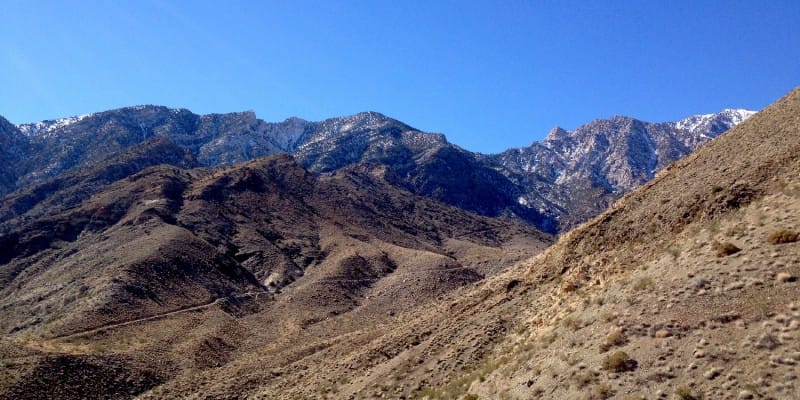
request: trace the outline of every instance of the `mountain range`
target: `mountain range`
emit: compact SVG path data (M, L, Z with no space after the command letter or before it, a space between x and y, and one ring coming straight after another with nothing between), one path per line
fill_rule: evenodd
M291 154L301 166L313 172L329 172L357 164L383 171L386 180L406 190L490 217L505 216L522 220L550 233L564 231L597 214L623 194L651 179L661 169L751 116L753 112L745 110L725 110L720 113L694 116L673 123L649 123L626 117L597 120L571 131L555 127L543 142L493 155L473 153L448 142L444 135L421 132L408 125L375 112L369 112L317 122L291 118L279 123L269 123L257 118L253 112L197 115L186 110L154 106L139 106L61 119L14 126L0 117L0 139L3 143L0 177L0 195L42 184L64 173L100 163L154 137L164 138L189 152L199 165L209 167L233 164L272 154Z

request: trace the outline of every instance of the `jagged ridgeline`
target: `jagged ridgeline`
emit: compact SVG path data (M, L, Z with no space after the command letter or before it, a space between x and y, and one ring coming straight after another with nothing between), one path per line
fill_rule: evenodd
M303 167L315 172L329 172L353 165L372 168L394 184L411 191L486 216L504 216L519 219L552 233L565 230L597 214L622 195L652 178L657 171L752 115L746 110L728 110L715 114L693 116L681 121L669 123L649 123L625 117L595 121L570 132L556 127L544 141L519 149L511 149L495 156L472 153L448 142L443 135L421 132L408 125L374 112L316 122L293 118L275 124L258 119L253 112L197 115L185 110L154 106L138 106L62 119L15 126L0 118L0 160L0 195L19 189L29 189L67 172L101 163L153 138L162 138L187 151L200 166L229 165L276 153L292 154Z

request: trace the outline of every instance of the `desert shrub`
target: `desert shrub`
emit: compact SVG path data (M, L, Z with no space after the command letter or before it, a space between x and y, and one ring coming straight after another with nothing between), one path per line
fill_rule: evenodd
M598 306L602 306L606 303L607 299L603 296L596 296L598 297L594 298L594 303Z
M607 370L613 372L622 372L631 371L635 369L637 365L637 362L631 358L626 352L622 351L618 351L606 357L605 357L602 363L602 369Z
M677 398L681 400L700 400L701 396L695 393L690 387L683 386L676 389L675 393Z
M634 284L633 288L638 291L641 291L649 288L653 286L653 279L650 277L642 277Z
M771 233L768 239L769 243L774 244L782 244L796 242L798 241L798 233L794 231L787 229L780 229Z
M729 237L738 236L743 235L747 230L746 226L743 224L738 224L734 226L729 228L725 231L725 235Z
M570 316L566 316L562 321L563 326L564 326L572 330L572 331L576 331L584 326L584 324L582 320L576 317Z
M474 394L468 394L464 396L463 400L477 400L479 399L478 395Z
M613 394L613 390L608 384L604 383L599 383L594 385L586 396L586 400L605 400L611 398Z
M740 248L733 244L729 242L719 242L715 241L713 245L713 249L715 250L717 257L723 257L737 253L742 250Z
M551 332L550 334L546 334L542 336L541 335L541 340L543 347L546 347L554 343L558 338L558 334L555 332Z
M584 370L585 371L580 371L573 376L573 380L578 388L582 389L588 386L597 382L598 378L592 371Z
M616 329L607 335L604 343L601 344L600 348L602 352L608 351L611 347L620 346L626 343L627 339L623 333L622 329Z

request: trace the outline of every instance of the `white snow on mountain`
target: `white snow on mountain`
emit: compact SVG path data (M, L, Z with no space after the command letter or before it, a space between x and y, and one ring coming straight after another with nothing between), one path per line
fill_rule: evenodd
M76 116L54 120L48 120L32 123L28 123L17 125L17 128L24 134L29 137L47 137L59 130L82 120L93 115L94 114L84 114Z
M694 132L707 129L715 120L725 124L730 128L744 121L757 112L744 109L726 109L721 112L712 114L705 114L688 117L674 123L674 126L678 129ZM699 134L705 135L704 131Z

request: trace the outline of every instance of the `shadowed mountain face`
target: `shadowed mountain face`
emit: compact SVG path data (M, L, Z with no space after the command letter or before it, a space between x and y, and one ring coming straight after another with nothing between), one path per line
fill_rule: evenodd
M303 167L315 172L330 172L353 165L371 166L386 173L386 179L405 189L486 216L507 216L521 219L548 232L564 230L597 214L622 195L652 178L655 172L748 117L752 113L741 110L727 110L717 114L696 116L672 123L652 124L624 117L595 121L569 133L557 127L542 143L489 156L468 152L448 142L443 135L423 132L373 111L313 123L293 117L279 123L268 123L257 118L253 112L196 115L186 110L154 106L138 106L51 121L19 125L0 123L0 139L9 144L0 154L4 161L0 168L0 195L41 183L74 169L99 164L155 137L164 138L191 153L200 164L206 166L229 165L276 153L292 154Z
M55 177L20 189L0 200L0 232L4 232L27 221L48 214L52 215L60 211L78 206L112 183L135 174L149 167L165 164L185 168L199 167L200 165L189 151L172 143L163 137L155 137L127 149L123 152L114 154L109 158L91 166L77 167Z

